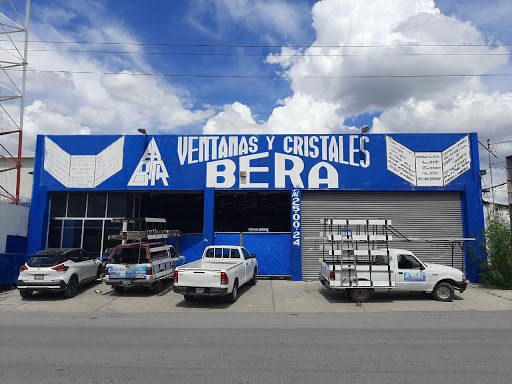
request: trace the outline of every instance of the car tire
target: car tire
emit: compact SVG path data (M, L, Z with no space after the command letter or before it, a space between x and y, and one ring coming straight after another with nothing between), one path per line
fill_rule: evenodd
M367 302L370 300L371 296L371 291L370 289L360 288L352 288L354 289L350 289L350 297L354 302L359 303Z
M118 286L114 286L113 289L116 292L114 293L120 294L125 291L125 287L117 285Z
M255 285L256 284L257 268L255 268L253 274L253 276L249 282L251 285Z
M228 294L227 299L227 301L231 303L235 303L237 301L238 297L238 280L235 280L233 287L232 292Z
M32 290L22 289L20 291L19 289L20 296L23 298L31 298L33 294L33 292Z
M98 267L96 277L96 279L101 279L103 273L103 269L101 265L99 266Z
M452 285L450 283L446 282L441 282L436 285L432 293L435 299L439 301L446 302L450 302L453 300L454 294L454 289Z
M76 276L72 276L70 279L64 292L64 296L67 298L71 298L75 296L76 296L78 287L78 279Z
M195 299L195 297L191 295L184 295L184 297L185 301L190 302L194 301Z

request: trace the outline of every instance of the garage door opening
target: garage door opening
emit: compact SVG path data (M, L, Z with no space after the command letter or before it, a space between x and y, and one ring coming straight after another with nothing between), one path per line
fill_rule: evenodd
M152 217L165 218L167 223L167 228L180 230L183 233L203 233L204 192L173 193L142 193L141 198L140 217Z
M215 231L220 232L247 232L253 229L268 230L268 232L290 232L291 198L289 191L269 192L254 191L246 192L231 192L217 191L215 195Z

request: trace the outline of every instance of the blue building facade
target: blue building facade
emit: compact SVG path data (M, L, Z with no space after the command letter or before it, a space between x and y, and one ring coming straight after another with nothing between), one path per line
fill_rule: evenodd
M406 195L422 194L428 196L454 196L452 203L460 214L458 234L446 232L444 236L480 237L484 226L479 169L477 134L323 135L241 135L195 136L162 135L152 136L37 136L34 184L29 226L29 254L50 246L81 246L93 253L101 253L108 245L108 234L118 231L110 219L121 217L154 216L166 217L173 228L183 230L182 253L190 252L189 260L197 257L205 246L222 242L242 242L260 258L265 274L289 276L295 280L305 279L303 264L308 251L303 248L307 218L303 216L303 200L322 202L323 196L351 196L357 192L379 200L379 194L392 193L391 205L399 207ZM478 268L467 253L464 266L471 281L478 281ZM439 226L434 216L430 226ZM394 206L390 212L397 213Z

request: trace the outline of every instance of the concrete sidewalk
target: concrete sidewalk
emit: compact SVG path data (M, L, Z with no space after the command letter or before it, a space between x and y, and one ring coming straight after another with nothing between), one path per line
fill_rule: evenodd
M185 301L182 295L173 293L171 284L166 285L161 293L157 294L141 288L128 290L119 295L102 283L91 284L80 289L76 297L67 300L58 294L42 293L36 294L30 299L22 299L16 289L0 292L0 312L90 312L123 313L216 311L245 312L318 313L372 312L427 311L512 311L512 291L494 289L472 284L468 288L463 294L458 294L453 302L445 303L436 301L429 295L421 293L397 293L393 292L375 293L370 302L358 305L341 295L325 290L319 282L297 282L281 280L259 280L255 286L243 286L240 290L240 296L236 303L230 304L219 298L199 299L191 303Z

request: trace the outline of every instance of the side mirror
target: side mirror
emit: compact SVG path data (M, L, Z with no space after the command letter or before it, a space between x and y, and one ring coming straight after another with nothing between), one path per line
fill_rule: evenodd
M252 257L250 258L256 258L256 255L254 254L249 255Z
M426 267L422 264L420 264L420 270L424 270L425 268Z

